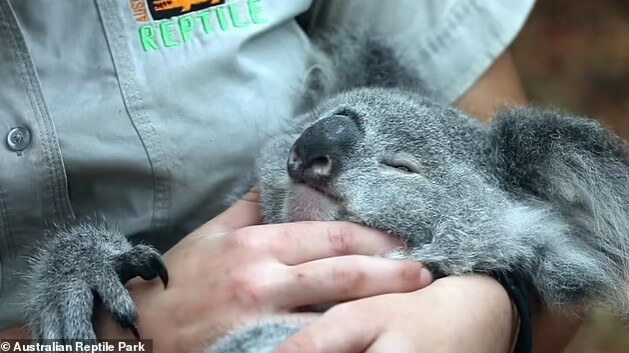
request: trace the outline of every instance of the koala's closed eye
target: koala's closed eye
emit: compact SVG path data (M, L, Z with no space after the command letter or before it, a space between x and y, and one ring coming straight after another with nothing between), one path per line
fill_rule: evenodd
M418 164L413 160L409 158L405 157L395 157L393 158L389 158L385 159L380 162L383 166L399 172L410 174L419 174L420 168Z

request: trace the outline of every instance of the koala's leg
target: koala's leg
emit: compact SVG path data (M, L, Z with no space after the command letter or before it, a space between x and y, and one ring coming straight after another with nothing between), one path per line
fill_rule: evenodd
M26 306L26 320L30 327L32 337L36 339L96 339L92 322L95 300L99 298L104 307L121 327L129 329L138 337L138 332L135 325L136 309L131 297L124 285L131 278L139 276L146 280L160 277L166 287L168 280L168 273L159 253L150 246L142 245L132 246L121 233L99 226L81 224L53 232L46 237L47 242L35 250L31 270L27 277Z

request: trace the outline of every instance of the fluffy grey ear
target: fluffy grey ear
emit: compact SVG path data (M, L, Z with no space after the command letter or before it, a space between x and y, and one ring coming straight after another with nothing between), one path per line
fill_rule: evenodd
M569 258L587 260L599 264L599 268L580 275L584 282L590 273L600 288L591 288L582 293L568 293L572 296L583 295L581 299L597 301L614 311L629 315L629 294L627 290L629 281L629 144L597 122L588 119L566 116L558 112L535 109L510 109L497 114L491 128L489 147L489 156L494 173L502 182L504 188L520 199L531 202L545 202L572 228L566 240L557 235L555 250L559 260ZM557 272L555 276L576 275ZM567 241L568 246L560 245L561 241Z
M307 98L311 98L313 92L319 98L343 91L360 87L406 88L411 91L436 98L436 95L428 91L419 74L414 68L416 64L407 59L405 55L406 48L401 44L379 36L367 28L344 28L340 27L326 31L320 31L313 34L314 52L312 56L312 68L306 81Z
M313 55L313 63L308 70L305 77L301 91L301 93L293 114L297 115L309 112L333 91L336 86L336 79L332 67L333 65L330 59L323 52L315 51Z

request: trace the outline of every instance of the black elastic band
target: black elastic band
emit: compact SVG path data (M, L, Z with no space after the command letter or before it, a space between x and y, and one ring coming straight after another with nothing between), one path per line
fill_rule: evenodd
M514 353L532 353L532 306L529 289L522 277L512 273L496 272L498 273L490 273L506 290L513 301L519 314L520 320L520 326L514 351Z

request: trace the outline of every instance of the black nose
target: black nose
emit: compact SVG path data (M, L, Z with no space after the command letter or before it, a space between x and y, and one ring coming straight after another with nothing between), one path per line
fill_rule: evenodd
M355 122L347 116L334 115L318 121L303 132L291 148L287 165L289 175L295 182L320 185L325 183L333 177L342 167L344 162L348 159L359 137L360 132Z

